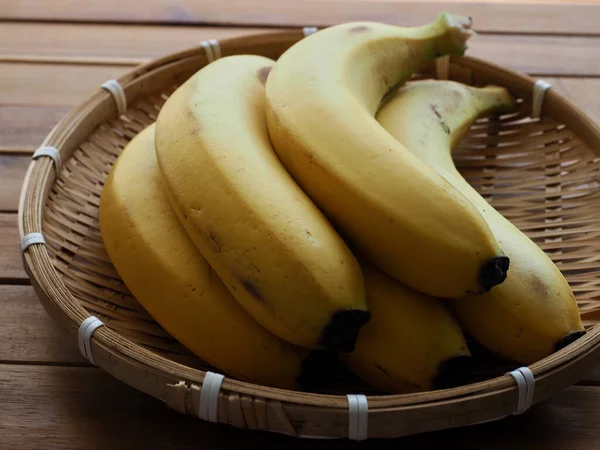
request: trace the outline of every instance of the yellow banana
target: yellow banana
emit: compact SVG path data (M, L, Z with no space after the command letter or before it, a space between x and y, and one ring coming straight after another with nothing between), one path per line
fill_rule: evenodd
M381 109L376 116L379 123L414 154L444 177L467 197L482 214L511 262L510 274L505 282L482 296L467 296L452 303L465 330L488 349L502 356L528 365L565 346L585 333L574 296L564 277L548 256L532 241L499 213L460 175L453 162L451 152L460 142L478 116L490 111L505 112L513 110L514 102L507 89L497 87L473 88L455 82L430 80L412 83L400 89Z
M466 40L471 34L470 19L446 14L427 26L407 28L368 22L347 23L322 30L296 43L279 58L267 81L266 90L266 110L270 136L279 158L297 182L347 238L381 269L409 286L428 294L452 298L487 291L505 279L509 264L480 213L451 185L407 150L378 124L374 117L383 97L394 86L407 80L422 64L438 55L464 53Z
M236 301L188 237L172 209L163 187L154 149L154 124L135 137L119 156L103 188L100 207L100 228L108 255L128 288L148 312L174 337L191 351L224 372L239 379L277 387L294 389L308 351L287 343L260 326Z
M354 352L339 356L356 375L373 385L387 392L399 393L420 391L457 386L466 382L469 367L472 359L460 326L444 301L413 290L373 267L363 264L362 268L363 272L371 321L363 327L359 335Z
M238 301L263 326L287 341L308 348L328 348L343 351L352 351L359 328L368 320L362 275L357 261L345 243L325 217L293 180L279 161L270 144L264 110L264 83L275 61L255 55L239 55L224 58L210 64L186 81L167 101L159 113L156 126L156 150L159 164L171 202L181 222L196 245Z

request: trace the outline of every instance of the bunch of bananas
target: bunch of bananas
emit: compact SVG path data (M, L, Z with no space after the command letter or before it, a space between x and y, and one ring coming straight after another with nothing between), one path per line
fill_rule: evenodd
M231 377L271 386L299 390L299 380L309 380L311 369L321 374L328 368L311 368L315 350L336 354L358 377L386 392L414 392L463 384L472 359L465 333L498 356L529 365L571 342L584 333L575 299L563 275L541 249L494 209L458 174L451 155L475 120L483 114L512 112L516 104L506 89L493 86L476 88L449 81L405 82L428 61L444 55L465 53L467 39L472 35L470 19L444 13L425 27L401 27L369 22L348 23L324 29L296 43L276 61L256 55L231 55L207 65L178 88L162 107L156 122L137 135L119 156L105 184L100 204L100 226L107 252L124 282L149 313L186 347Z

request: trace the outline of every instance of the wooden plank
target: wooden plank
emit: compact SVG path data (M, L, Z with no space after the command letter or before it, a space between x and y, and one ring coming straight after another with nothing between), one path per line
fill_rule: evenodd
M54 105L50 106L34 105L29 106L17 105L0 105L0 148L8 147L11 149L32 149L40 145L50 131L69 110L71 106L62 106Z
M17 222L17 214L11 213L0 213L0 283L7 281L15 281L22 282L28 280L27 275L22 266L19 246Z
M96 368L52 367L5 365L0 367L0 397L4 401L0 412L1 448L23 450L38 449L43 439L45 449L115 448L140 449L220 449L232 446L248 450L270 448L304 449L308 445L306 440L295 439L280 435L246 431L222 425L216 425L170 411L158 401L130 388ZM382 449L426 449L444 445L451 440L458 448L520 449L568 450L587 450L599 446L595 430L600 417L597 405L600 401L600 387L572 387L518 417L512 416L497 422L399 439L362 442L359 448ZM345 449L358 447L345 440L310 440L310 447L317 449Z
M97 66L50 64L0 63L0 104L7 105L33 105L38 106L57 105L61 106L78 104L96 91L103 82L109 79L118 77L130 69L119 66Z
M600 104L598 94L600 91L600 79L596 78L546 78L546 80L552 84L553 88L570 98L574 103L600 125Z
M52 321L42 306L31 286L22 286L0 285L0 362L40 363L81 365L86 366L90 364L81 356L74 338L70 337Z
M88 62L97 61L107 63L114 62L120 64L136 64L171 53L199 45L203 40L232 38L247 35L272 31L264 28L193 27L185 26L166 27L162 26L128 26L104 24L85 24L13 23L4 23L0 28L0 60L44 57L49 59Z
M69 62L132 65L197 45L200 41L212 38L219 39L270 31L266 29L174 26L120 26L107 24L101 25L30 23L5 23L0 28L0 61L24 61ZM600 37L548 36L482 34L470 41L468 54L520 71L537 75L566 75L589 76L600 75ZM101 41L102 45L95 45Z
M0 153L0 180L2 180L2 189L0 189L0 211L5 212L13 212L18 210L18 200L23 180L28 167L31 160L31 156L22 155L4 154Z
M600 4L592 1L572 3L550 1L503 2L497 1L448 1L432 0L417 2L406 0L281 0L274 5L271 0L255 0L251 2L207 0L201 2L192 0L146 0L142 8L133 2L110 0L99 2L91 0L22 0L2 3L0 19L25 20L160 23L171 23L236 25L319 26L355 20L372 20L405 25L420 25L432 20L439 12L446 11L473 16L476 30L519 33L550 33L597 34L600 20Z

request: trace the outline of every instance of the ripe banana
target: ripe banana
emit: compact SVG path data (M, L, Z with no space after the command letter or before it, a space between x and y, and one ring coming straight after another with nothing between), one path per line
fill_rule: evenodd
M358 377L387 392L398 393L422 391L439 388L453 387L464 383L468 374L467 370L472 359L460 326L444 301L410 289L372 266L362 264L371 321L362 328L354 352L339 356Z
M473 88L455 82L430 80L412 83L400 89L381 109L376 116L379 123L414 154L444 177L467 197L482 214L511 262L510 274L505 282L482 296L467 296L452 303L465 330L488 349L504 357L528 364L538 361L573 341L585 333L574 296L567 282L552 261L537 245L492 207L460 174L453 163L451 151L456 148L478 116L491 111L506 112L514 109L514 101L506 89L498 87Z
M156 128L156 150L159 164L171 202L181 222L196 245L238 301L263 326L287 341L308 348L326 348L344 351L352 351L359 328L368 321L362 275L357 261L345 243L325 217L293 180L279 161L270 144L264 109L264 83L275 61L255 55L239 55L221 59L203 68L182 85L167 101L159 113Z
M470 19L446 14L424 27L405 28L369 22L347 23L322 30L296 43L281 56L268 78L266 88L266 109L269 132L276 152L288 171L348 240L384 271L411 287L432 295L451 298L487 291L505 279L509 261L503 254L482 216L458 191L389 135L373 118L385 93L405 81L427 61L439 55L464 53L466 41L471 34Z
M296 379L301 373L302 363L308 352L285 342L262 327L239 305L188 237L172 209L163 188L154 148L154 124L135 137L119 156L103 188L100 206L100 229L108 255L128 288L148 312L174 337L191 351L224 372L240 379L277 387L296 389Z

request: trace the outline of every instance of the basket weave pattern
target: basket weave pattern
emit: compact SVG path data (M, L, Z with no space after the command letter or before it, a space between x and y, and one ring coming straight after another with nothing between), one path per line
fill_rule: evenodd
M96 364L122 380L166 402L170 408L197 416L203 371L212 369L168 335L131 295L108 259L99 229L98 210L103 184L120 152L135 135L155 120L161 107L177 86L207 62L202 47L154 63L121 80L131 104L118 119L109 94L100 92L62 121L45 142L60 148L64 162L59 178L55 180L51 161L41 159L30 167L22 197L20 228L21 235L41 229L46 239L46 249L34 247L23 257L37 292L49 313L69 330L75 330L83 318L94 314L106 324L93 335ZM506 84L520 100L516 114L479 119L454 155L458 167L467 180L499 211L546 251L568 280L576 296L585 326L592 331L570 347L532 366L534 374L547 382L537 388L535 402L574 382L583 368L600 361L598 322L600 318L600 211L594 204L600 199L600 159L573 129L550 115L531 120L531 81L521 79L513 88L511 78ZM450 390L418 394L369 397L369 437L390 437L461 425L500 417L514 410L516 394L509 376ZM286 392L226 379L219 398L218 421L240 427L301 435L343 437L348 435L347 405L342 388L335 396ZM231 40L222 43L223 55L252 52L275 58L302 35L298 32L276 35L261 35L253 39ZM454 58L450 68L450 79L476 85L498 81L490 68L467 58ZM429 67L418 78L435 76ZM464 416L452 420L459 407ZM84 126L86 116L96 117Z

